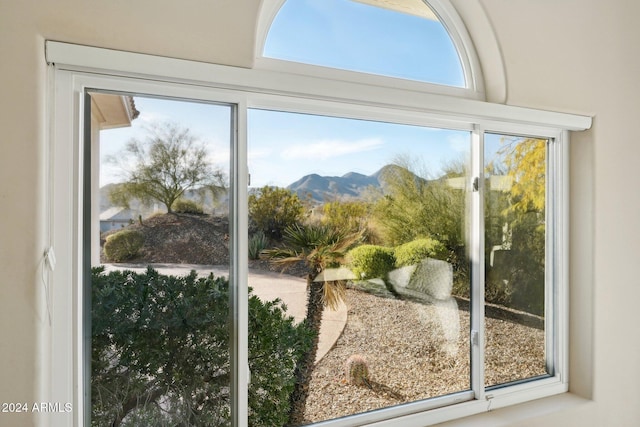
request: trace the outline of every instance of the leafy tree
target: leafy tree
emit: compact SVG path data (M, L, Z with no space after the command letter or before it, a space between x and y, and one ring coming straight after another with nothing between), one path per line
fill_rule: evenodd
M510 263L510 272L508 281L513 287L509 305L538 315L544 315L545 251L546 156L546 140L530 138L515 138L502 140L505 144L500 152L504 157L504 162L512 182L509 194L509 207L503 212L509 222L512 236Z
M546 141L532 138L506 138L502 140L503 146L498 152L500 165L489 165L489 172L496 168L496 174L508 177L510 186L501 192L495 191L488 191L485 199L487 203L485 226L487 234L487 252L495 246L502 246L504 250L499 264L487 267L486 297L490 301L541 315L544 315L545 245L545 204L546 182ZM490 253L486 253L488 261Z
M223 172L215 168L207 158L208 154L206 147L189 130L173 123L167 122L155 124L149 128L147 137L143 140L133 138L128 141L122 152L116 157L112 157L111 161L119 164L124 172L124 182L114 187L110 193L112 203L127 207L132 199L137 198L147 205L156 200L165 205L169 213L173 212L173 204L188 190L207 190L217 193L224 189L225 179Z
M295 369L296 383L292 394L288 425L293 426L302 424L304 419L304 413L309 390L309 384L316 361L323 307L336 308L340 302L344 300L345 290L343 282L316 281L317 276L327 268L339 266L343 261L349 249L361 241L360 234L348 234L342 230L324 225L312 225L296 225L288 227L283 231L283 241L287 247L272 249L264 252L265 256L275 264L284 268L303 261L307 267L307 311L304 323L314 334L311 346L300 359Z
M545 184L546 170L546 140L528 138L524 139L518 138L503 139L504 145L498 153L504 156L504 164L507 169L507 174L511 179L512 183L510 192L511 198L509 210L518 213L535 212L544 214L545 206L545 194L546 188Z
M230 423L229 296L228 280L218 277L198 278L195 272L183 277L161 275L151 268L144 275L128 271L115 271L105 275L103 266L92 270L92 379L91 393L93 426L222 426ZM254 295L249 296L249 365L252 375L252 386L249 391L249 427L270 427L284 424L289 414L289 399L294 383L294 369L300 356L308 349L311 342L311 332L303 325L294 324L293 318L286 316L279 301L263 302Z
M264 186L256 193L250 195L248 201L249 217L253 226L268 236L275 239L281 239L284 228L300 223L304 216L305 209L297 194L283 188Z

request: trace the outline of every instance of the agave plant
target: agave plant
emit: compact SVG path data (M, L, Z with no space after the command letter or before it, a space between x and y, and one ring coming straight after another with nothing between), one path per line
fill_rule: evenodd
M335 309L344 300L345 294L344 282L334 281L316 281L317 276L327 268L340 266L349 249L363 240L361 234L349 234L330 226L313 224L314 225L298 225L287 227L283 233L283 239L284 247L263 251L263 257L286 270L289 266L302 262L307 265L307 288L308 292L307 309L305 322L310 329L315 332L314 337L310 350L301 357L295 369L296 384L290 399L291 406L288 426L301 425L304 419L304 412L308 395L309 384L316 360L322 315L325 306Z

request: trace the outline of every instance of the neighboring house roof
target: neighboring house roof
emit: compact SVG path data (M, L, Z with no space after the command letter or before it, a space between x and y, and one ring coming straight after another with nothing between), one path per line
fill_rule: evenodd
M140 115L140 111L136 109L134 97L130 96L126 96L124 97L129 106L129 113L131 120L135 119Z
M99 124L100 129L110 129L130 126L132 121L139 116L140 112L136 109L134 100L132 96L115 95L97 92L91 94L92 106L92 115Z
M130 209L119 207L113 207L106 210L100 214L100 221L114 221L123 220L127 221L133 218L134 215L132 210Z

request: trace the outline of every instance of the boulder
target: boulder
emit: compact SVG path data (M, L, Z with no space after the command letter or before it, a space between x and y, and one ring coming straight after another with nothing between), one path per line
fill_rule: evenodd
M426 294L438 300L445 300L451 298L453 283L453 269L451 264L445 261L428 258L425 258L417 265L411 277L407 287L408 289Z

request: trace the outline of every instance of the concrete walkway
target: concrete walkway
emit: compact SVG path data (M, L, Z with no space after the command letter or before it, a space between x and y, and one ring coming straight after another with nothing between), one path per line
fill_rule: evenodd
M248 286L253 288L253 293L265 302L279 298L286 306L288 315L293 316L296 321L301 321L305 318L307 297L306 284L305 279L285 274L259 270L249 269ZM316 364L331 349L341 334L346 324L347 318L347 306L342 302L338 310L325 309L320 332L320 338ZM228 277L228 269L224 266L209 266L185 264L153 264L152 267L162 274L178 276L187 274L193 269L201 276L207 276L210 272L217 276ZM139 272L145 272L147 267L137 264L104 264L107 272L112 270L123 269Z

